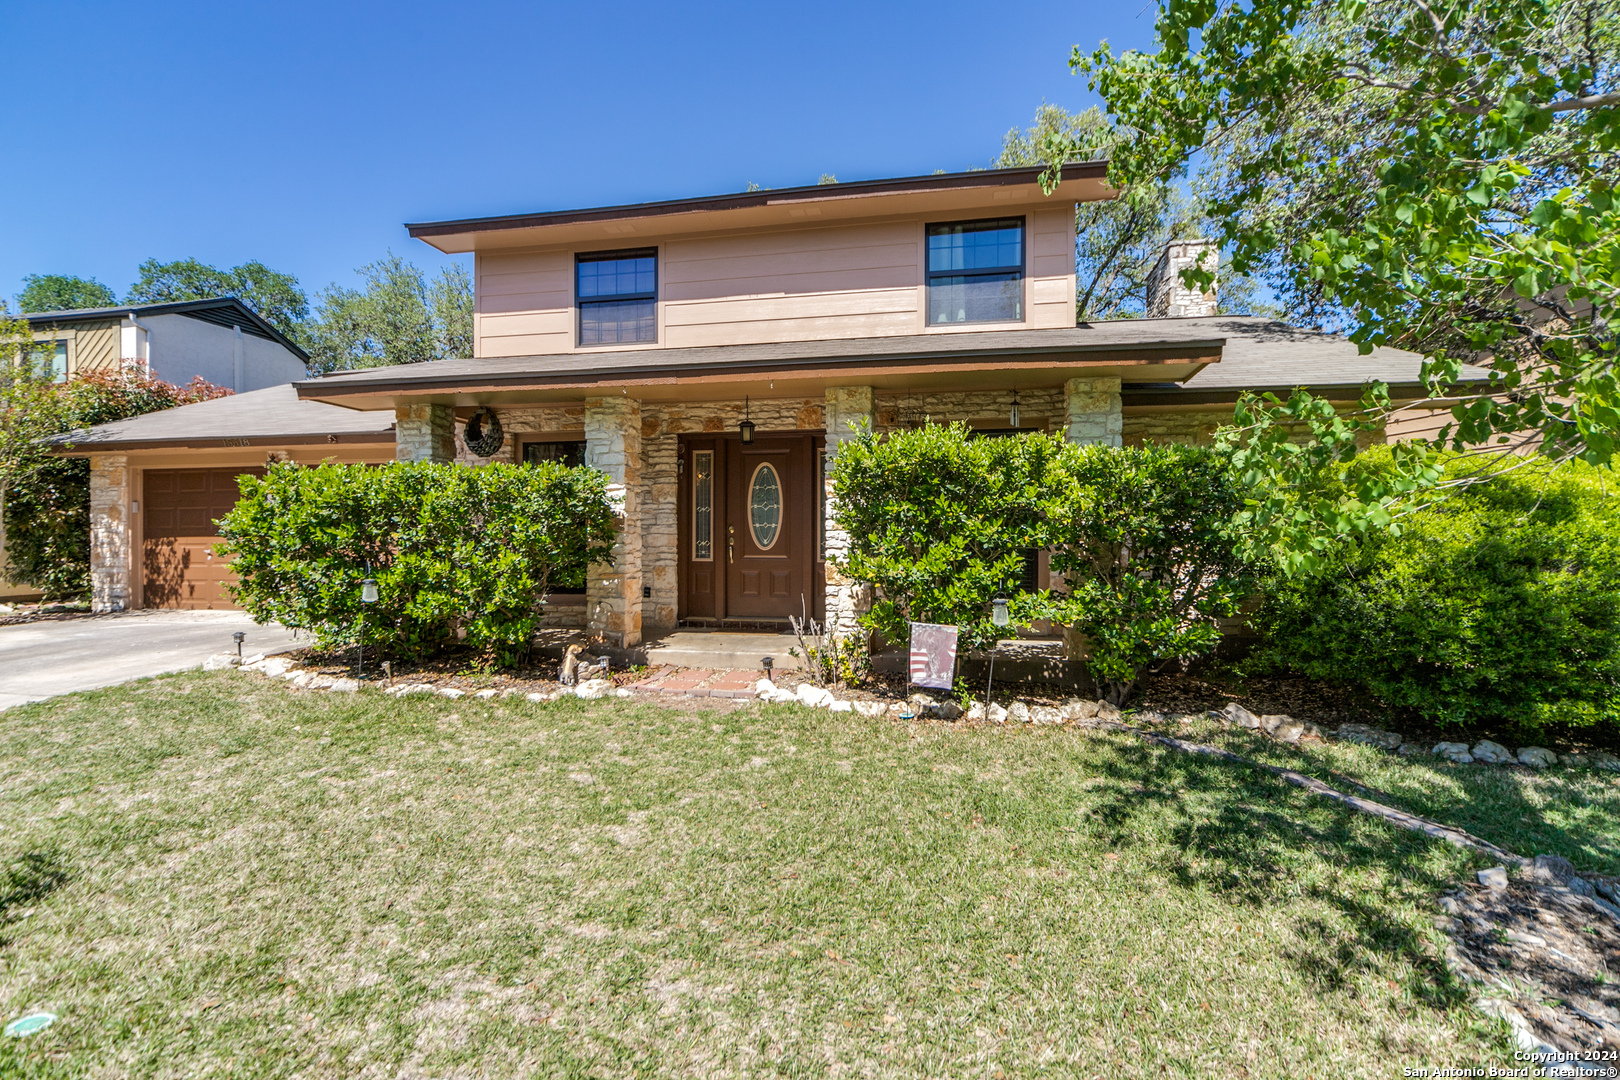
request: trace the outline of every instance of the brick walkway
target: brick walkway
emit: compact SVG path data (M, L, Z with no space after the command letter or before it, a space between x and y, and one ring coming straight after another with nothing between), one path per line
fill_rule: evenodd
M756 672L735 670L686 669L648 679L631 685L631 689L699 697L732 698L752 698L755 694L755 687L760 676Z

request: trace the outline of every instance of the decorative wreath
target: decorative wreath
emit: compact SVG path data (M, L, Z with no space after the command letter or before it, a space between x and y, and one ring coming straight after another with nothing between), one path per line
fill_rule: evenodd
M480 407L468 420L463 433L464 442L471 453L479 457L490 457L499 451L504 441L504 432L497 415L488 407ZM487 431L484 425L487 420Z

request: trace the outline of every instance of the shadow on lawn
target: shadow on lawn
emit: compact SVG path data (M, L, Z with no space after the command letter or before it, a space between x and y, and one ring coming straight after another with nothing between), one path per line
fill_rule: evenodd
M0 948L7 947L12 939L4 934L4 929L27 915L23 909L41 900L72 879L72 875L63 864L59 853L48 850L37 850L25 853L10 861L0 873Z
M1444 1009L1466 1000L1467 993L1434 951L1421 919L1401 918L1396 910L1452 886L1464 858L1434 859L1432 846L1441 842L1391 828L1344 807L1305 793L1260 770L1222 761L1136 745L1101 766L1101 774L1117 782L1099 792L1087 815L1108 825L1115 846L1124 851L1145 835L1177 852L1159 872L1181 888L1209 890L1232 903L1258 909L1287 895L1302 895L1332 907L1341 917L1304 917L1294 927L1297 944L1282 953L1311 981L1327 989L1345 988L1358 973L1386 978L1392 956L1411 965L1410 992L1431 1006Z

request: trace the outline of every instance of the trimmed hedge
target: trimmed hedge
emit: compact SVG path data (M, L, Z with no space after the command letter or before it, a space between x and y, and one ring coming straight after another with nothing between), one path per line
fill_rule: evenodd
M1343 548L1319 576L1278 585L1252 622L1266 637L1248 667L1253 671L1285 670L1360 687L1385 703L1408 708L1442 725L1482 725L1530 732L1550 726L1601 727L1620 734L1620 509L1614 472L1578 463L1559 466L1533 460L1492 480L1460 489L1440 503L1406 518L1398 531L1383 532ZM1478 467L1478 462L1453 461L1450 475Z
M356 465L272 466L262 479L242 478L242 501L222 520L220 553L234 560L236 598L258 622L276 621L312 633L323 648L353 644L363 613L366 645L386 656L421 658L460 639L488 661L511 665L526 654L548 590L583 585L587 563L607 560L614 537L614 516L602 472L553 464L464 466L427 463L397 463L379 467ZM367 569L379 585L380 601L367 605L359 599Z

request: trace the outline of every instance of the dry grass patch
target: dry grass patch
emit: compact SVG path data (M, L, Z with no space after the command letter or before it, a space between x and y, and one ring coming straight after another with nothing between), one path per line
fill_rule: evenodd
M303 693L229 672L178 676L7 711L0 729L0 851L14 882L0 903L0 998L7 1018L40 1007L62 1016L47 1032L0 1045L0 1075L55 1076L1162 1076L1392 1076L1405 1064L1467 1064L1511 1057L1439 964L1432 897L1473 865L1465 855L1332 807L1260 773L1150 748L1128 737L1058 728L907 727L780 706L715 713L631 703L478 701Z

